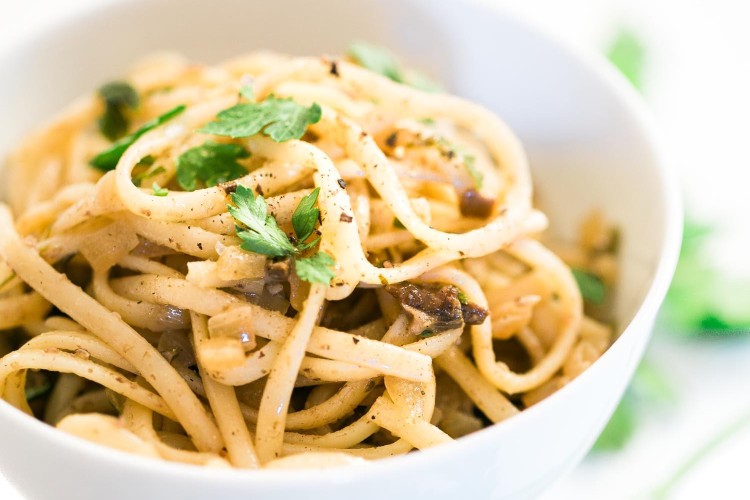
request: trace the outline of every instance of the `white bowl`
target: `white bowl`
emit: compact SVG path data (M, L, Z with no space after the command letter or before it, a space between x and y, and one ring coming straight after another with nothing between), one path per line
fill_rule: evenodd
M553 223L553 231L570 234L583 213L599 206L622 228L622 268L616 311L622 335L599 361L573 382L543 402L498 425L434 449L359 466L322 470L248 472L205 469L153 461L100 447L59 432L0 402L0 464L4 473L27 498L188 499L250 497L325 499L442 498L524 498L536 495L576 465L592 445L616 405L646 345L655 315L670 281L678 252L681 223L676 181L658 150L649 116L630 86L600 59L579 54L516 18L470 1L386 0L266 1L220 0L134 0L112 3L61 23L0 59L0 151L6 152L23 134L81 94L118 75L138 57L157 49L177 49L195 60L211 62L261 47L302 54L341 53L351 40L362 39L386 45L439 76L454 93L479 101L499 114L518 133L529 153L540 198Z

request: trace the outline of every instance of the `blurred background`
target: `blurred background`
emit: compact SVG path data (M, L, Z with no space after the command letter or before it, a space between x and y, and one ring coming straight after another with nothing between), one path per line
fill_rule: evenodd
M750 193L750 126L750 65L747 61L750 48L750 8L743 0L482 0L528 18L566 42L609 58L641 92L660 125L666 150L680 176L685 197L686 217L685 238L676 277L655 329L653 341L624 398L594 449L581 465L543 497L547 499L714 498L750 498L746 472L750 451L750 300ZM92 5L115 0L1 0L0 5L0 52L10 49L26 37ZM20 499L0 476L0 499Z

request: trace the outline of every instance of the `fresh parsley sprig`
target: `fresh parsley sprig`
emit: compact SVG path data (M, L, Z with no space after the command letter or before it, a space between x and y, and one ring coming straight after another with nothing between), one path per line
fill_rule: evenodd
M152 191L154 196L163 197L168 195L169 194L169 190L163 187L159 186L159 184L155 182L152 185Z
M98 123L100 132L111 141L118 139L126 134L129 122L125 113L128 108L133 109L137 108L140 100L137 92L128 82L116 81L105 84L98 91L99 96L103 100L105 108L103 115L99 118Z
M305 281L312 283L330 284L334 276L332 268L335 264L335 260L331 256L324 252L320 251L307 258L295 258L295 269L299 278Z
M600 305L604 302L606 295L606 287L600 278L589 272L579 268L573 267L571 270L581 292L582 297L587 301L596 305Z
M241 247L245 250L273 257L286 257L291 255L295 252L295 248L291 243L286 234L282 231L273 215L269 214L267 205L262 195L255 195L252 189L239 185L234 193L232 193L231 198L235 206L229 206L228 210L232 216L246 227L245 229L238 225L236 229L237 234L243 241Z
M317 201L319 193L319 188L315 188L312 192L301 200L294 212L292 216L292 224L299 244L303 244L311 236L314 231L316 223L319 217L320 213L319 209L314 206ZM312 242L313 246L317 241L317 239Z
M301 254L318 243L319 237L310 242L306 241L313 235L320 212L315 206L319 193L319 188L315 189L301 200L292 216L292 224L296 237L295 242L281 229L273 215L268 212L267 204L262 195L255 195L252 189L239 185L231 197L234 206L228 206L229 212L242 226L238 224L235 232L242 241L241 249L275 258L292 258L296 272L300 279L313 283L329 284L334 276L333 267L336 263L331 256L319 250L306 258Z
M346 54L356 63L365 68L388 78L397 83L402 83L427 92L439 92L443 90L440 85L420 72L402 67L393 53L383 47L364 42L358 41L351 44Z
M122 138L112 144L109 148L95 156L90 162L92 166L102 171L107 171L114 170L125 151L137 141L144 134L172 119L183 112L187 107L183 105L179 105L174 108L159 116L145 123L133 133Z
M208 141L202 145L189 149L178 157L176 164L176 173L177 181L184 190L189 191L195 190L199 183L209 187L241 177L247 174L247 170L236 160L247 158L251 155L241 144L220 144L212 141Z
M269 137L276 142L282 142L293 139L300 139L304 134L308 125L315 124L321 119L322 111L319 105L315 103L308 107L303 106L289 98L278 98L272 95L260 102L240 103L222 111L216 116L216 120L210 122L199 130L204 133L235 138L249 137L261 133Z

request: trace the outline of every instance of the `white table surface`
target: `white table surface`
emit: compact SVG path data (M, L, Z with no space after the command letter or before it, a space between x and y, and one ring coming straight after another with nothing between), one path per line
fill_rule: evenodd
M750 261L747 257L750 228L744 221L750 213L750 158L748 118L750 114L750 66L747 54L750 43L746 2L729 0L566 0L498 0L494 1L522 13L579 46L600 50L620 25L631 25L641 33L648 47L650 63L645 94L661 124L674 161L679 165L688 202L694 213L723 220L727 229L714 249L726 266L750 276ZM545 495L544 499L610 499L644 497L715 431L750 409L747 387L750 380L750 342L742 339L706 342L682 341L658 331L650 354L678 389L678 401L668 410L655 411L642 422L633 441L621 453L591 457ZM750 498L750 488L745 480L750 448L750 429L741 432L698 465L675 490L674 499ZM0 5L0 51L11 50L14 45L39 30L92 5L111 0L1 0ZM0 475L0 500L21 500L20 496Z

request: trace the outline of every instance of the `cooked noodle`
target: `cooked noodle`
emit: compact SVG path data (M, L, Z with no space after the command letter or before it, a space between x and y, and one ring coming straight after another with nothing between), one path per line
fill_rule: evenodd
M331 465L390 456L440 444L511 417L563 386L596 360L610 344L611 328L584 314L584 300L568 265L538 241L547 219L533 207L531 181L524 151L509 127L484 108L448 94L424 92L392 81L343 59L290 57L257 52L215 67L196 66L169 54L145 60L126 77L141 97L127 118L140 125L182 104L187 110L141 136L126 149L112 171L104 173L89 165L93 157L110 145L96 127L104 108L98 96L85 97L24 141L6 163L8 205L0 208L0 326L18 346L0 360L0 390L5 401L66 431L132 453L192 464L241 467ZM331 283L302 279L296 263L240 249L239 225L227 208L240 185L263 196L280 229L291 235L294 210L317 189L319 251L333 258ZM247 98L259 103L271 96L289 98L301 105L319 104L323 117L309 124L303 137L277 142L262 134L230 139L197 131L220 112ZM245 172L237 179L188 191L177 181L178 157L208 140L241 146L249 153L237 160ZM611 230L596 216L584 226L583 245L564 250L566 259L612 286L616 279ZM40 379L47 384L50 394L34 394ZM445 320L447 310L461 314Z

